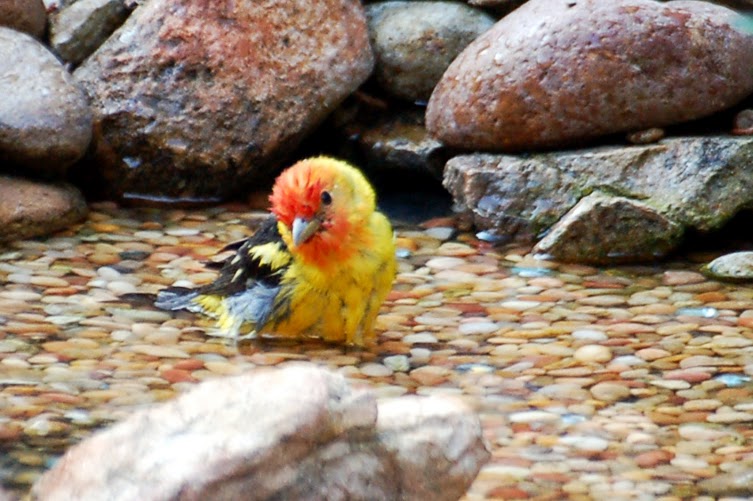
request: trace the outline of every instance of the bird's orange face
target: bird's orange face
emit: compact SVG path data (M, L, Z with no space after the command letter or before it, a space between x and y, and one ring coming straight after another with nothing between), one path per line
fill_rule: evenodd
M355 250L353 243L358 234L364 218L373 210L373 193L366 182L369 191L363 200L358 185L363 177L357 170L339 161L324 157L319 157L301 161L284 171L276 180L270 199L272 212L283 226L282 236L289 248L308 262L324 266L350 257ZM353 181L353 171L360 179Z

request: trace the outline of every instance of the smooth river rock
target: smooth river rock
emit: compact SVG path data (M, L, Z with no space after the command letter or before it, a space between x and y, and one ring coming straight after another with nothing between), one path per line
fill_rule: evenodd
M741 251L720 256L701 268L706 275L716 279L732 281L749 281L753 280L753 251Z
M371 42L376 57L375 76L381 87L395 96L412 101L426 101L447 67L465 47L494 24L494 18L480 10L457 2L433 1L388 1L369 4L366 8Z
M88 212L86 201L76 188L66 183L39 182L10 176L0 176L0 242L5 242L50 234L84 219Z
M0 27L0 119L0 163L15 167L19 173L27 171L48 176L62 175L68 167L84 155L92 135L92 114L84 94L54 55L37 40L26 34L7 28Z
M78 500L252 500L357 499L456 500L463 495L489 456L483 441L478 417L458 400L439 397L413 397L379 400L368 390L351 388L342 376L311 365L296 364L280 369L258 370L239 376L205 382L173 401L135 414L73 447L32 488L33 499Z
M675 1L664 4L649 0L530 0L469 45L448 68L432 95L427 111L427 129L444 143L459 148L513 152L575 145L611 133L630 132L693 120L730 107L753 92L753 72L749 71L753 55L753 36L743 17L728 8L701 1Z

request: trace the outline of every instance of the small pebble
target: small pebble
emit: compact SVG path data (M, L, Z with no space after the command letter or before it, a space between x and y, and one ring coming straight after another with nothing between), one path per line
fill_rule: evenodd
M511 422L516 423L550 422L560 420L560 416L556 414L544 411L526 411L510 414L509 418Z
M612 359L612 352L609 347L601 345L586 345L579 348L574 352L573 357L574 359L584 363L602 363L607 362Z
M366 376L371 377L387 377L393 375L393 370L386 366L381 364L373 363L368 363L370 364L365 364L360 368L360 372Z
M420 384L424 386L434 386L445 382L450 374L449 370L443 367L437 366L423 366L410 371L410 377L412 378Z
M571 435L569 436L561 437L559 441L560 444L580 450L585 451L597 452L604 451L609 447L609 442L603 438L590 436L583 436Z
M609 338L604 332L600 330L588 329L581 329L573 331L572 335L573 338L578 340L596 342L603 341Z
M406 335L402 340L405 343L410 345L415 344L437 344L437 338L433 335L429 333L425 332L426 333L419 333Z
M595 399L607 402L615 402L630 397L630 389L626 386L622 384L609 382L600 382L589 389Z
M408 357L404 355L392 355L384 358L383 362L386 367L395 372L407 372L410 368L410 363Z

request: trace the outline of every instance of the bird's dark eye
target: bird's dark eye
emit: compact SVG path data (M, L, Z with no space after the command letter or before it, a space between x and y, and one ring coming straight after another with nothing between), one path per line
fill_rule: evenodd
M332 198L329 192L325 191L324 190L321 194L321 203L324 205L330 205L332 202Z

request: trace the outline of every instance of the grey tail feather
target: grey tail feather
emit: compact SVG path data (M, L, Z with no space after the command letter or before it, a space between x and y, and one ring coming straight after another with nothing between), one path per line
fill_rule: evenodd
M198 305L197 305L191 301L199 294L196 290L185 288L174 287L160 291L157 295L154 304L157 307L164 310L179 310L184 309L192 311L196 310Z

